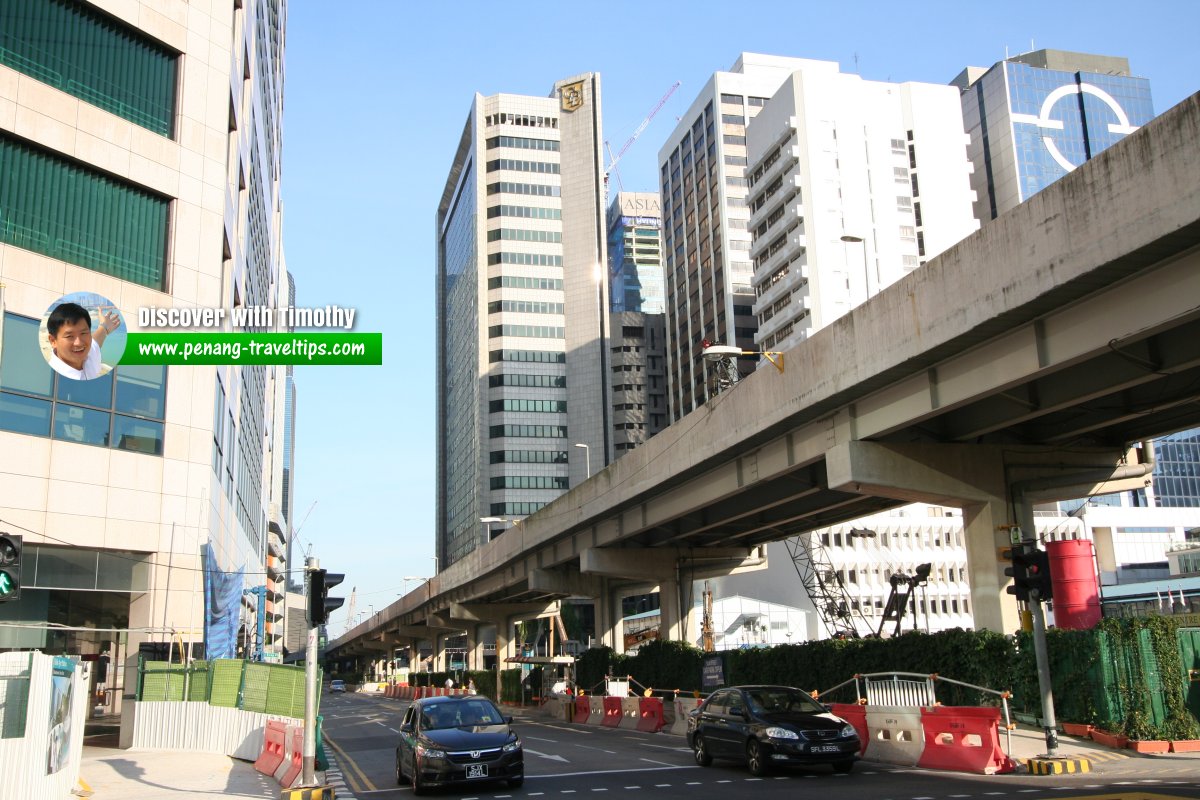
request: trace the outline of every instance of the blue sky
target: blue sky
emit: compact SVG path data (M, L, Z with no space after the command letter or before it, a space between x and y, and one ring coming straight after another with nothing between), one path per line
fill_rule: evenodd
M656 191L656 151L713 72L728 69L742 51L832 60L870 80L948 82L966 65L989 66L1009 53L1050 48L1126 56L1134 74L1149 79L1157 114L1200 89L1200 3L1190 0L1151 2L843 2L616 2L567 4L543 2L430 4L384 0L298 1L288 5L283 171L284 247L300 306L342 305L358 309L357 330L384 333L384 367L299 367L295 487L299 539L331 571L347 573L342 595L357 587L357 610L380 610L399 596L406 576L432 574L435 530L435 210L474 92L547 95L555 80L588 71L601 72L604 134L616 151L675 81L683 83L620 163L620 175L626 191ZM333 633L339 634L347 616L345 608L332 616Z

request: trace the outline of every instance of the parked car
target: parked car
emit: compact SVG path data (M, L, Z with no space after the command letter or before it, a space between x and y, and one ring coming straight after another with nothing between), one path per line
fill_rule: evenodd
M331 692L339 692L343 693L347 690L344 681L339 679L335 679L330 681L329 690Z
M845 773L851 771L860 751L860 740L853 726L830 712L828 708L800 689L781 686L740 686L717 690L699 707L688 714L687 740L698 766L709 766L714 759L732 759L746 762L751 773L757 776L765 775L772 767L830 763L835 771Z
M505 780L509 789L521 786L524 780L523 744L512 726L512 717L503 715L490 699L479 695L464 695L417 699L409 708L400 726L400 736L396 752L396 778L398 784L410 784L415 794L421 794L429 787Z

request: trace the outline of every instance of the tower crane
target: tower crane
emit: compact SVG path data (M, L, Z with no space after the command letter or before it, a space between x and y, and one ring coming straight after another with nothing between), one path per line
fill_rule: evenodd
M610 162L604 173L605 203L607 207L609 175L615 172L618 163L624 155L644 131L652 120L682 83L676 81L641 122L629 138L614 155L609 141L605 140L605 147L608 152ZM618 172L616 172L618 182L623 192L623 183Z

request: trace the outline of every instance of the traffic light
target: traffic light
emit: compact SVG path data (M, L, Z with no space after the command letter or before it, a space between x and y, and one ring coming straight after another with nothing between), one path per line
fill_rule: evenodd
M1013 578L1014 583L1005 591L1016 596L1019 600L1027 602L1031 600L1046 601L1053 599L1053 594L1048 552L1038 548L1034 542L1023 542L1001 552L1003 558L1012 561L1012 566L1005 568L1004 574Z
M14 534L0 533L0 602L18 600L20 596L21 580L21 566L23 542L23 536Z
M328 590L342 583L344 579L344 574L330 573L323 569L309 570L308 605L308 620L313 627L327 623L330 612L341 607L344 602L343 598L328 598Z
M1011 561L1012 565L1004 569L1004 575L1013 578L1013 584L1006 589L1007 593L1016 596L1018 600L1026 602L1030 599L1028 589L1028 562L1026 554L1026 543L1020 543L1002 551L1001 555L1004 560Z

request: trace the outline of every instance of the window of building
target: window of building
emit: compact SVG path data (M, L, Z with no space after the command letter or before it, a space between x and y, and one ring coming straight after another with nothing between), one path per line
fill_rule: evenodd
M489 413L510 412L532 412L567 413L567 400L550 400L515 398L489 401Z
M162 456L166 389L166 366L128 365L117 368L104 376L86 382L60 378L40 355L38 343L38 320L5 313L3 320L3 349L0 355L0 429L14 432Z
M0 134L0 241L154 289L165 289L165 270L169 201L105 174L92 170L5 134Z
M565 490L569 488L568 478L564 476L526 476L507 475L493 477L489 480L491 490L514 489L542 489Z
M65 0L42 0L34 2L0 4L0 31L4 32L0 55L0 63L163 136L173 136L177 88L178 55L129 26L82 3Z
M564 451L524 450L502 450L490 452L490 463L568 463L568 453Z

